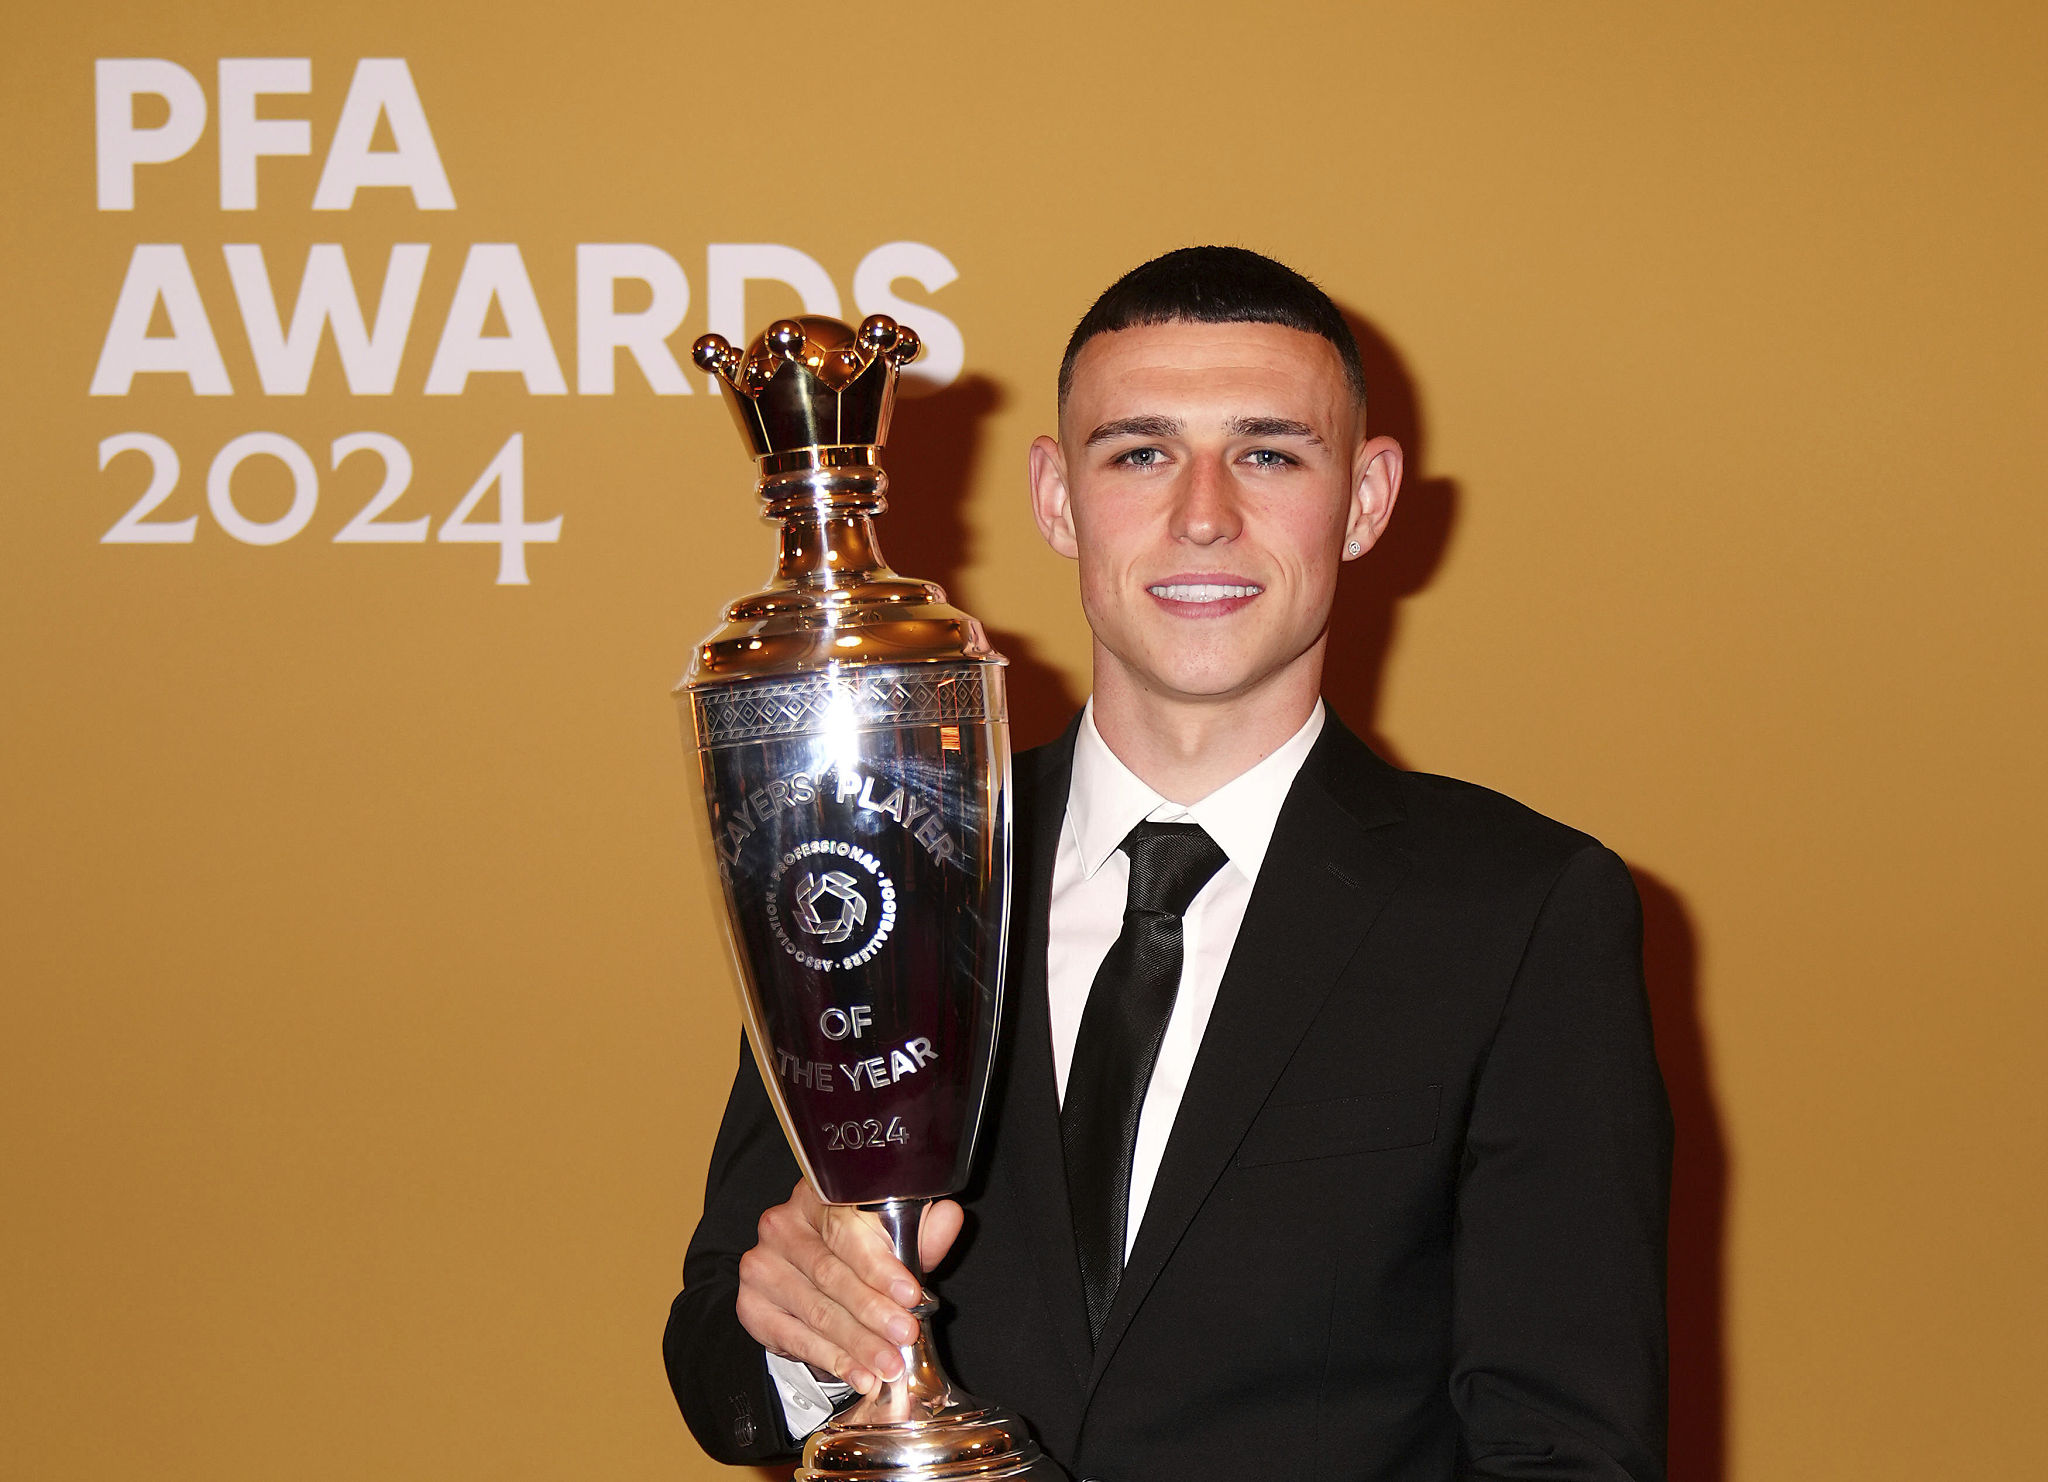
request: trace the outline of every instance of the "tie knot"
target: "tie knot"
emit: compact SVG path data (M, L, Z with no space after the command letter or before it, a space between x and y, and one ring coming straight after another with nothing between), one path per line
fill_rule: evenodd
M1178 917L1184 913L1196 895L1228 859L1222 850L1198 824L1141 822L1131 832L1120 846L1131 862L1126 909L1158 912Z

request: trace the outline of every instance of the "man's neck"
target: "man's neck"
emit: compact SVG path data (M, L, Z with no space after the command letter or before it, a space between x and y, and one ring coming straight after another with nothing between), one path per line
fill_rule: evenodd
M1279 681L1244 695L1197 700L1164 697L1118 682L1097 663L1092 718L1105 744L1130 771L1170 802L1196 803L1252 768L1293 737L1310 718L1318 700L1320 665L1305 674L1274 677Z

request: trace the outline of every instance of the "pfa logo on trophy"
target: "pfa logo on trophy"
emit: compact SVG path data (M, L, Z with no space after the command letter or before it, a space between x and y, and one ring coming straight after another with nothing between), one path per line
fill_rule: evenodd
M841 871L828 871L818 875L807 873L800 878L796 891L797 919L802 930L821 937L827 945L838 945L851 936L855 926L865 922L868 914L867 899L858 891L853 877ZM837 914L829 922L821 917L817 908L820 897L830 895L837 903Z
M877 955L896 928L898 900L896 885L872 851L842 840L809 840L783 853L769 873L762 905L773 933L784 951L808 968L821 973L862 966ZM853 947L843 953L821 957L818 948L843 946L850 941ZM797 929L794 937L786 927L785 919Z

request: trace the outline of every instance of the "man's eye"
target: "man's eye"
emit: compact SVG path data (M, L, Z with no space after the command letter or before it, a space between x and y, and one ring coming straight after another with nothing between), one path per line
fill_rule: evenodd
M1298 460L1276 449L1255 449L1246 455L1248 460L1260 467L1281 467L1293 465Z
M1127 450L1117 455L1112 461L1117 464L1134 467L1150 467L1155 466L1164 459L1161 449L1150 447L1141 447Z

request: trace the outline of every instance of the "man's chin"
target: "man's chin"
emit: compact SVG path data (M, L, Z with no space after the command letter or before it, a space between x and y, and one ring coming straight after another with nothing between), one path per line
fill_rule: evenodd
M1204 706L1231 703L1255 696L1261 688L1259 677L1231 671L1199 670L1194 672L1156 674L1147 688L1154 696L1164 701Z

